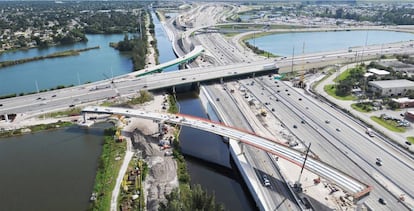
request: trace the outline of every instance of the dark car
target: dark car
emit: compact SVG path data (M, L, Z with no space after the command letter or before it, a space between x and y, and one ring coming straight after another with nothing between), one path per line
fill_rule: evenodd
M76 105L72 104L70 105L68 106L70 107L74 107Z
M380 201L378 202L384 205L388 204L387 203L385 199L381 198L380 197L378 201Z

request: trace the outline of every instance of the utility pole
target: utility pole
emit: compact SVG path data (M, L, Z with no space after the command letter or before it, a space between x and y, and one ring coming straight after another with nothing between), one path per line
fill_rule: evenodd
M255 46L255 30L253 33L253 46Z
M78 85L80 86L81 85L80 80L79 72L77 72Z
M35 84L37 92L38 93L39 93L39 89L37 80L35 80Z
M298 181L296 183L298 188L301 188L301 186L300 182L301 178L305 165L305 163L306 163L309 152L310 151L311 143L309 143L309 145L307 149L304 161L299 175Z
M363 58L365 49L367 45L368 36L368 32L367 30L365 40L365 44L362 51L361 58L361 63L363 63Z
M142 41L142 29L141 24L142 20L141 15L141 10L139 10L139 15L138 16L139 20L139 24L140 38Z
M293 46L293 49L291 63L291 72L293 73L294 57L295 53L294 55L295 51L295 46Z

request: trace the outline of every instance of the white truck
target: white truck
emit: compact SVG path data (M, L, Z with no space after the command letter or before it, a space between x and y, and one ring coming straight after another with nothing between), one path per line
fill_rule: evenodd
M375 136L371 128L367 128L366 131L366 135L367 133L370 137L374 137Z
M277 63L269 63L271 64L267 64L263 65L263 70L279 70L279 67L275 64Z

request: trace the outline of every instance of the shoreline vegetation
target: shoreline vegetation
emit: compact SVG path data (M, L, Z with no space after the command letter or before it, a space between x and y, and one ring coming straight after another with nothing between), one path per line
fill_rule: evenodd
M126 142L117 142L114 138L116 134L117 129L114 125L114 127L108 128L104 130L104 141L101 155L98 164L97 173L96 173L93 191L95 199L91 200L90 206L88 210L110 210L110 205L111 201L112 191L115 185L117 176L122 164L122 159L125 155L126 149Z
M67 127L73 125L73 123L72 122L64 121L56 121L58 122L47 124L41 124L24 127L12 130L0 131L0 138L5 138L23 135L31 133L31 134L37 132L49 130L58 129L62 127Z
M28 58L21 59L17 60L13 60L5 61L0 62L0 68L2 68L17 65L35 61L57 58L62 57L75 56L80 55L81 52L83 52L100 48L100 46L97 46L93 47L85 48L74 50L70 50L58 52L46 55L47 56L39 56Z

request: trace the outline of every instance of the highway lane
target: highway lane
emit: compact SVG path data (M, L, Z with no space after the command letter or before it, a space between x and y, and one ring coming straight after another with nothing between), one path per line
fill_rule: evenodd
M306 124L301 124L300 121L303 117L305 115L313 110L318 110L318 109L313 107L310 103L304 103L305 100L303 96L296 96L294 92L287 86L281 86L282 91L278 93L279 104L290 102L285 106L292 110L290 113L295 112L297 115L296 120L293 120L293 122L289 122L290 125L288 127L292 128L292 124L296 121L296 125L297 125L299 129L303 127L307 127L311 122L307 120ZM342 136L338 142L333 144L336 146L340 146L342 142L341 140L346 140L346 138L353 137L355 136L351 133L355 131L351 131L349 135L345 135L343 127L343 123L337 124L332 120L328 125L324 121L332 117L330 116L325 117L321 114L320 109L318 115L312 116L308 116L308 120L312 120L316 122L316 127L319 132L325 134L321 137L327 137L331 142L338 139L338 135ZM352 166L355 164L351 163L347 164L341 168L339 164L346 163L347 158L343 161L339 161L338 164L335 164L336 161L332 163L330 159L323 159L337 166L338 166L346 172L350 173L352 172L354 176L359 177L366 174L365 172L355 171L355 170L359 169L354 167L349 169L348 166ZM373 162L375 162L375 156L369 161L365 161L363 160L357 161L358 164L363 166L363 168L373 167L375 172L376 166L372 166ZM267 90L261 90L258 85L254 91L259 99L263 95L259 94ZM305 136L306 140L309 141L315 140L310 137L314 137L318 140L313 141L318 142L327 138L319 139L318 136ZM374 206L379 203L371 199L370 205ZM284 118L284 121L292 119L292 115ZM303 131L298 131L297 136L303 136ZM343 150L348 152L347 157L355 149L349 150ZM327 158L327 155L321 154L318 153L321 158ZM295 109L296 106L302 103L304 104L301 105L301 109ZM389 197L391 201L395 201L395 197ZM288 111L277 113L281 115L285 114ZM381 195L386 194L386 191L382 191L383 193L377 197L382 197ZM326 127L331 131L327 132L324 132ZM363 163L368 163L368 167L364 167ZM285 89L288 89L290 95L288 96ZM336 131L336 128L341 128L341 132ZM273 85L273 89L275 87L273 82L267 85ZM378 188L374 188L374 195L376 195L375 193ZM330 145L323 144L324 148ZM300 97L302 97L302 101L297 100ZM329 151L336 151L338 150L331 149ZM314 148L314 151L318 152L317 149ZM297 130L293 129L291 130L294 132ZM363 179L370 184L366 179L368 178ZM277 91L275 90L272 92L277 93ZM363 156L365 151L362 150ZM366 172L369 173L375 173L373 172ZM260 81L259 79L255 81ZM356 172L361 172L357 174ZM407 179L406 177L402 179ZM331 157L334 158L335 156ZM308 107L308 109L305 108ZM338 153L341 154L341 152ZM381 206L378 207L381 208Z
M221 77L232 76L254 70L260 70L263 65L268 64L274 60L267 59L262 61L221 66L215 67L197 68L189 70L184 70L176 72L160 73L142 77L143 78L124 78L120 77L114 80L114 84L119 90L123 90L127 94L132 94L137 91L144 89L148 89L149 90L159 88L163 86L169 86L173 84L182 84L197 81L202 81L212 77L211 76ZM41 98L49 99L53 92L45 92L47 93L42 93L9 99L4 99L0 100L3 105L0 109L0 114L9 113L21 113L29 111L44 110L48 110L49 106L45 105L37 106L33 102L26 105L28 98L33 97L34 99ZM91 88L98 86L111 84L109 80L102 81L70 88L62 89L55 92L59 93L54 100L61 100L60 95L66 96L62 102L61 108L64 108L70 105L67 100L67 96L75 95L74 98L83 98L79 101L88 101L88 97ZM329 52L324 54L312 55L305 55L301 57L297 57L298 61L306 63L305 64L306 69L310 65L314 66L325 65L329 62L333 64L339 61L333 57L331 58L325 56L325 60L316 62L316 61L320 55L329 55ZM291 63L288 59L280 59L276 61L282 71L289 71ZM101 100L110 97L114 97L105 89L100 89L93 91L92 96L102 96ZM395 51L401 52L401 48L394 48ZM348 52L344 52L341 54L349 54ZM302 66L299 62L297 66ZM80 103L72 102L76 105ZM307 61L313 61L308 64ZM411 47L409 50L414 51ZM12 101L11 105L8 104Z
M281 175L279 171L275 165L268 165L273 163L271 156L265 152L252 147L246 144L244 147L245 156L256 172L256 181L260 186L259 190L265 198L268 207L272 210L277 209L275 208L286 210L300 210ZM248 131L255 131L244 115L239 106L236 105L236 101L234 100L226 87L219 87L215 85L211 86L207 86L206 90L208 90L210 96L214 99L218 99L214 103L219 111L220 115L224 116L226 124L235 126L242 129L246 129ZM271 184L269 187L265 187L263 183L263 178L264 174L268 177Z
M383 46L375 46L371 50L370 47L353 48L353 52L347 52L347 50L340 51L336 52L331 52L331 55L326 55L318 53L306 56L296 56L294 60L295 67L291 69L299 70L302 68L309 68L313 66L315 62L324 62L328 60L332 60L335 61L330 63L333 64L344 62L350 62L354 60L360 60L364 54L364 58L369 57L376 58L374 57L379 57L384 53L390 53L389 50L393 50L399 53L400 47L392 48L392 45L388 45L391 47L385 47L383 50ZM281 72L288 72L291 70L289 67L292 61L288 58L279 58L277 60L282 68L281 67ZM213 40L205 45L205 47L210 46L214 46L218 43L221 45L227 42L219 42L217 40ZM220 48L217 53L216 57L220 58L227 54L220 53L220 51L228 50L225 48ZM329 157L336 158L337 156L331 152ZM339 125L335 126L333 123L334 129L339 128ZM410 51L409 47L408 49L404 49L404 51ZM332 136L333 132L326 134ZM303 126L299 126L299 130L301 130ZM233 57L233 61L238 59ZM231 61L231 58L227 59L227 60ZM325 130L321 132L326 133ZM218 48L215 46L215 50ZM285 65L285 68L282 66ZM300 131L301 134L303 131ZM211 49L208 50L212 51Z

